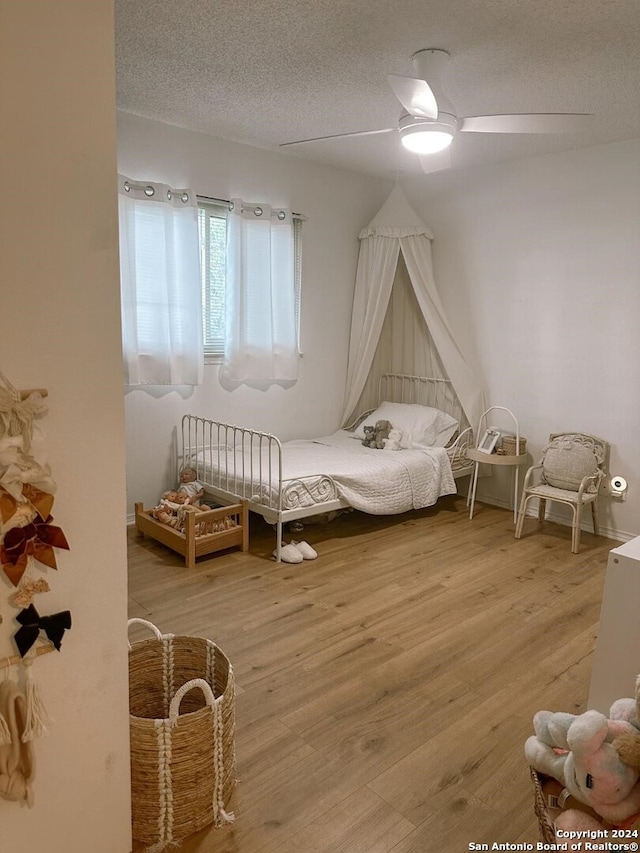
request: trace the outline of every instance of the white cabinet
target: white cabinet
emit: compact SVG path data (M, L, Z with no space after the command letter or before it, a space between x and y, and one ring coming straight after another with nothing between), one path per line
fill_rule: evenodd
M640 674L640 536L610 551L607 565L597 641L594 657L588 703L588 707L608 714L612 702L618 698L634 696L636 675Z

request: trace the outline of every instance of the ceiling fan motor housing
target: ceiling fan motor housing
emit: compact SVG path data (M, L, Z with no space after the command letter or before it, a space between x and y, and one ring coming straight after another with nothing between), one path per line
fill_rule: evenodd
M428 81L435 79L440 79L441 74L447 66L450 58L449 52L445 50L437 48L427 48L416 51L412 56L411 60L415 70L419 77Z

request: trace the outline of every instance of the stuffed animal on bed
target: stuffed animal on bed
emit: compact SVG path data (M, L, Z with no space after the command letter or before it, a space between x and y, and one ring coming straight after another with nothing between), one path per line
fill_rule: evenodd
M371 447L377 449L383 449L384 445L384 440L388 438L392 426L388 420L379 420L372 426L364 426L364 437L362 444L367 447Z
M364 426L364 438L361 443L366 447L376 447L375 426Z
M402 431L393 427L389 432L389 437L383 440L383 450L388 451L399 451L401 448Z
M385 439L388 439L392 426L388 420L378 420L375 424L375 447L378 449L383 449Z

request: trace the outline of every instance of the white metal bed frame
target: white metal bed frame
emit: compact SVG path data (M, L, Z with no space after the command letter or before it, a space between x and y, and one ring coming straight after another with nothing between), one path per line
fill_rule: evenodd
M178 449L178 467L192 466L206 493L223 504L234 504L241 500L247 500L249 509L263 516L267 522L276 526L276 560L280 562L284 524L302 518L346 508L350 505L339 498L326 499L326 494L337 494L333 478L326 476L313 481L312 491L303 480L283 480L282 442L272 434L191 415L184 415L181 426L181 445ZM447 448L455 478L471 474L473 464L466 457L466 448L473 445L473 435L450 381L438 378L386 373L380 377L378 402L418 403L443 410L457 419L461 428L455 441ZM284 507L284 494L296 489L313 499L312 505ZM373 410L358 417L349 428L353 427ZM239 463L237 450L242 450ZM262 496L267 496L267 502L263 502Z

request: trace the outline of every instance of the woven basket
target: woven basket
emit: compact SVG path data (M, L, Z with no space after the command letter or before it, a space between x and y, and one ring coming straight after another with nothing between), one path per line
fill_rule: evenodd
M534 768L530 766L530 772L534 788L534 811L538 820L540 837L543 842L550 843L555 843L555 831L552 817L549 814L540 778Z
M128 624L142 624L154 632L155 638L132 644L129 653L131 773L132 795L132 835L138 841L151 844L154 852L180 840L212 823L220 826L235 819L226 809L235 784L235 685L232 666L220 649L210 640L186 636L163 635L151 622L133 618Z
M501 438L501 450L503 455L517 455L516 448L516 435L503 435ZM520 454L524 454L526 451L526 447L527 439L521 436L519 438L519 444Z

